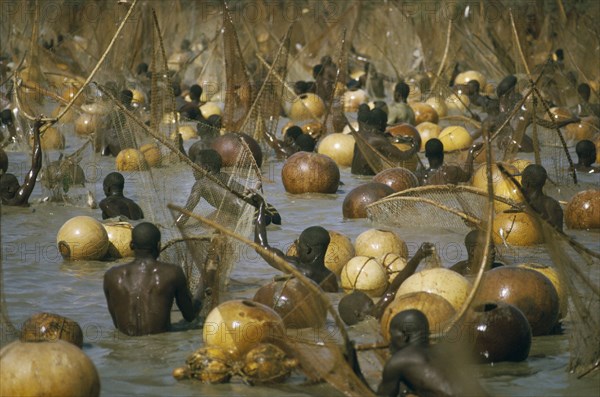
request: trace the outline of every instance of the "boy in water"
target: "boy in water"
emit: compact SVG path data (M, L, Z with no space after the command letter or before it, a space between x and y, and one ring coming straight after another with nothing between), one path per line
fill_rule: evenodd
M112 172L107 175L103 182L103 187L106 198L99 203L99 206L102 211L102 220L119 216L124 216L132 220L144 219L144 215L142 209L131 199L124 197L123 193L125 181L123 175L117 172Z
M35 186L36 179L42 167L42 150L40 140L40 129L43 124L41 120L36 120L33 129L34 138L32 154L32 165L30 171L26 176L23 185L20 185L15 175L8 173L4 173L8 165L8 159L4 162L2 159L2 172L0 176L0 198L3 205L14 206L29 206L28 200Z
M339 288L335 274L325 267L324 261L326 252L330 242L330 237L328 231L319 226L313 226L306 229L302 232L297 242L298 253L296 257L291 257L287 256L281 251L270 246L267 240L266 227L267 205L262 197L258 194L253 194L250 199L255 202L258 208L255 224L255 242L270 251L270 254L266 254L259 253L269 265L281 271L285 271L272 257L278 256L294 266L307 277L318 283L325 292L338 292Z

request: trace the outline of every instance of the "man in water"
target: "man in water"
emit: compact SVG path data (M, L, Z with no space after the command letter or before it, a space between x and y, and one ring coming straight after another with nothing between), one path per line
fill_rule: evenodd
M422 396L486 396L485 391L465 374L461 374L461 368L453 367L457 363L447 354L443 354L442 349L439 345L431 346L429 342L429 327L428 320L422 312L415 309L402 311L394 316L390 323L390 350L391 356L385 364L382 375L382 380L377 390L377 395L383 396L396 397L407 392Z
M418 175L422 185L456 184L469 181L473 171L473 163L475 152L481 148L482 144L473 145L469 151L464 169L456 165L450 165L444 164L444 147L442 142L436 138L432 138L425 144L425 155L429 162L429 168Z
M595 145L592 141L588 140L582 140L577 143L575 150L578 157L578 161L574 168L579 172L588 173L596 173L600 172L600 168L592 166L596 160L597 154L597 150Z
M103 187L106 198L99 203L99 206L102 211L102 220L119 216L124 216L132 220L144 219L144 215L142 209L131 199L124 197L123 193L125 181L123 175L117 172L112 172L107 175L103 182Z
M28 200L35 186L36 179L42 167L42 150L40 140L40 129L43 124L41 120L36 120L33 129L34 138L32 156L32 165L30 171L26 176L23 185L20 185L15 175L8 173L4 173L8 166L8 159L6 159L6 168L4 164L2 166L2 175L0 175L0 198L3 205L14 206L28 206Z
M412 147L407 150L400 150L389 141L385 134L385 130L387 125L387 115L384 110L380 108L368 109L368 105L363 104L359 106L358 115L359 129L358 133L375 149L385 158L395 163L411 160L419 149L419 145L410 138L399 137L395 137L396 140L408 139ZM351 167L351 173L355 175L374 175L375 173L369 165L366 159L361 152L358 145L355 144L353 159Z
M542 191L547 178L547 172L543 166L535 164L531 164L526 167L522 173L521 182L522 189L527 201L535 211L539 213L542 218L561 231L563 230L563 211L558 201L547 195Z
M177 265L157 261L160 251L160 244L161 234L158 228L150 223L144 222L136 226L132 232L131 248L135 251L135 259L127 264L113 267L105 273L103 286L108 308L116 328L120 331L130 336L135 336L159 333L169 331L171 324L171 309L174 299L185 320L189 322L194 320L200 311L202 303L200 296L202 288L198 288L197 294L193 297L188 289L185 276L181 267Z
M407 99L411 88L404 82L400 82L396 84L394 91L394 104L389 105L388 120L387 119L388 125L391 125L401 123L407 123L411 125L415 125L415 117L414 112L411 107L407 103Z
M466 260L460 261L451 266L449 269L454 271L464 276L470 276L475 274L479 263L475 262L476 255L475 254L479 238L481 234L480 230L475 229L468 233L465 237L464 243L466 248L468 257ZM492 260L491 268L502 266L504 264L494 261L495 255L495 248L492 242L490 245L490 253Z
M297 241L297 257L286 256L283 252L270 246L267 239L266 228L267 205L262 197L258 194L253 194L250 199L257 204L258 210L255 225L255 242L271 252L268 254L259 253L265 260L270 265L280 271L287 271L274 260L274 256L278 256L294 266L307 277L318 283L325 292L338 292L339 288L335 274L325 267L325 255L330 242L330 236L326 229L319 226L313 226L304 230Z

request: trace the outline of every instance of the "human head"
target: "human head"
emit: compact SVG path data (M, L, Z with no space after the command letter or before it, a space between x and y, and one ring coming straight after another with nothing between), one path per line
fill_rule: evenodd
M14 122L13 112L9 109L3 109L0 114L0 119L3 125L11 126Z
M202 87L196 84L195 84L190 87L190 94L189 94L192 101L199 101L201 97L203 91Z
M12 199L16 194L20 187L20 185L15 175L11 174L12 173L8 173L0 176L0 195L5 199Z
M142 222L133 228L132 233L132 239L130 245L133 250L137 253L140 251L148 251L152 253L155 259L157 258L160 251L161 232L154 224L147 222Z
M204 149L196 152L193 160L195 164L199 165L201 167L205 170L211 173L219 173L222 166L222 158L220 154L216 151L212 149ZM195 175L197 180L202 175Z
M300 81L296 81L294 85L294 91L296 95L301 95L307 92L308 87L308 83L306 81L298 80Z
M372 299L364 292L355 290L351 293L343 296L338 305L338 309L341 319L348 325L353 325L364 320L366 316L370 313L374 305Z
M298 256L302 262L311 262L319 256L324 256L330 241L330 235L325 228L318 226L312 226L307 228L300 234L297 245L298 251Z
M298 126L295 125L288 127L285 132L284 140L287 144L291 144L296 141L296 140L299 136L303 134L303 133L302 129Z
M496 89L497 96L500 98L512 91L516 85L517 81L517 78L513 75L508 75L499 83Z
M405 82L401 81L402 82L397 83L394 90L394 100L397 102L406 102L409 94L410 92L410 88Z
M183 51L188 51L190 49L191 43L188 39L183 39L181 43L180 48Z
M589 85L585 83L581 83L577 88L577 91L580 97L584 102L588 102L591 94L591 90Z
M180 84L174 82L171 84L173 92L173 96L176 97L180 96L181 94L182 93Z
M576 148L576 153L578 157L578 163L588 167L592 165L596 160L597 150L595 145L592 141L588 140L582 140L577 143Z
M327 55L326 55L321 58L321 64L324 65L328 65L333 63L331 56Z
M476 80L471 80L466 84L468 91L468 95L474 95L479 93L480 89L480 85L478 81Z
M421 311L414 309L401 311L392 318L389 327L391 348L393 352L397 351L409 345L415 344L420 345L427 345L429 336L429 326L427 318Z
M144 62L142 62L137 65L136 70L137 75L146 75L148 72L148 68L149 70L148 64Z
M443 160L444 156L444 148L443 144L440 140L436 138L431 138L433 139L428 140L425 146L425 154L426 158L430 161L433 159L439 159Z
M0 174L6 174L8 167L8 158L6 153L1 147L0 150Z
M480 238L482 235L480 229L474 229L468 233L465 237L464 242L467 252L469 261L475 259L475 251ZM493 260L495 256L495 248L493 243L491 240L490 245L490 254Z
M103 189L107 197L108 195L115 194L121 194L123 193L125 181L123 175L118 172L110 172L105 178L103 182Z
M315 140L309 135L303 133L298 136L295 140L296 145L299 147L301 151L309 152L313 152L315 148L316 144Z
M547 177L547 173L544 167L540 165L534 164L530 164L523 170L521 178L521 184L524 191L526 195L527 195L536 191L541 191L546 181Z
M386 113L383 109L375 107L377 108L372 109L369 116L369 124L381 132L385 131L387 126L387 122L388 118Z
M131 90L125 89L120 92L119 98L122 104L126 106L128 106L132 103L133 97L133 93Z
M320 64L313 66L313 70L312 74L315 79L320 75L323 69L323 65Z
M357 112L357 121L360 123L368 123L369 121L370 113L371 111L367 103L363 103L359 105Z

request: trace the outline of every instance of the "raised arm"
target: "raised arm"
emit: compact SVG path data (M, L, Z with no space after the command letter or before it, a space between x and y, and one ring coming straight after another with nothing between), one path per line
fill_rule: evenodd
M251 200L256 203L258 209L256 213L255 226L255 243L259 244L260 246L269 250L268 254L258 251L259 255L270 265L276 269L282 271L286 271L281 268L273 258L276 255L285 258L285 254L281 250L271 247L268 243L266 228L267 205L262 197L257 192L251 196Z
M26 176L23 184L19 189L11 201L11 205L28 205L28 200L35 186L36 179L42 166L42 150L40 140L40 129L44 122L38 119L34 125L34 138L32 154L32 165L30 171Z

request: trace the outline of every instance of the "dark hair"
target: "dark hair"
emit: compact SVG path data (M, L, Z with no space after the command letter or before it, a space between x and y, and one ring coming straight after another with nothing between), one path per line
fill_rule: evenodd
M585 156L590 155L594 152L596 151L596 147L594 143L592 141L588 140L580 140L576 145L575 149L578 156Z
M304 133L303 132L302 130L299 126L293 125L289 127L288 127L285 132L285 136L294 140Z
M429 334L429 324L427 318L420 310L414 309L410 309L399 312L395 315L390 322L389 328L400 329L406 334L410 336L415 333L422 332Z
M431 138L433 139L428 140L425 146L425 153L426 157L433 156L431 155L436 156L444 153L444 148L443 144L440 140L436 138Z
M195 158L193 159L195 163L214 172L219 172L222 166L222 158L220 154L216 150L210 149L203 149L195 153Z
M410 92L410 88L405 82L401 81L401 82L397 83L394 89L394 97L399 97L403 99L404 100L406 100Z
M120 91L120 100L123 104L127 105L131 104L131 103L133 99L133 93L131 90L127 89Z
M5 109L0 112L0 118L3 124L8 125L12 125L14 121L14 117L12 111L9 109Z
M190 87L190 96L192 100L199 100L201 96L203 91L202 87L196 84L195 84Z
M578 93L585 102L589 101L591 90L589 85L585 83L581 83L577 88Z
M529 164L523 171L521 180L523 185L529 185L533 187L543 187L546 181L547 177L547 172L543 166L536 164Z
M142 62L138 64L136 68L136 72L138 75L147 73L149 68L148 64L144 62Z
M158 244L161 239L161 233L159 229L153 224L148 222L142 222L133 228L132 233L132 245L134 249L156 249Z
M302 94L307 93L308 88L308 84L306 81L298 80L300 81L296 81L294 85L294 91L297 95L301 95Z
M310 246L320 246L325 247L329 245L330 241L330 236L328 231L324 228L320 226L312 226L305 229L300 235L299 239L303 241Z
M367 103L363 103L359 105L357 112L357 120L360 124L360 122L367 123L369 122L370 113L371 111Z
M309 152L313 152L315 148L316 144L315 140L309 135L303 133L298 136L295 140L296 145L299 147L301 151Z
M8 168L8 157L5 151L1 148L0 149L0 169L2 172L2 174L5 174Z
M114 186L122 190L124 189L125 180L122 174L118 172L110 172L105 178L103 182L103 187L105 188L109 187Z
M369 124L377 128L382 131L386 128L388 119L387 114L383 109L377 107L372 109L369 116Z
M364 319L365 315L369 314L369 312L374 305L373 301L367 294L362 291L355 290L351 293L343 296L338 305L338 311L343 321L348 325L352 325L356 324Z
M509 91L515 87L517 82L517 78L513 75L508 75L499 83L496 89L497 97L501 97L508 93Z
M179 84L175 82L171 82L173 83L171 84L174 97L176 97L180 96L182 92L181 88Z
M313 78L315 78L321 74L323 69L323 65L319 64L313 67Z

